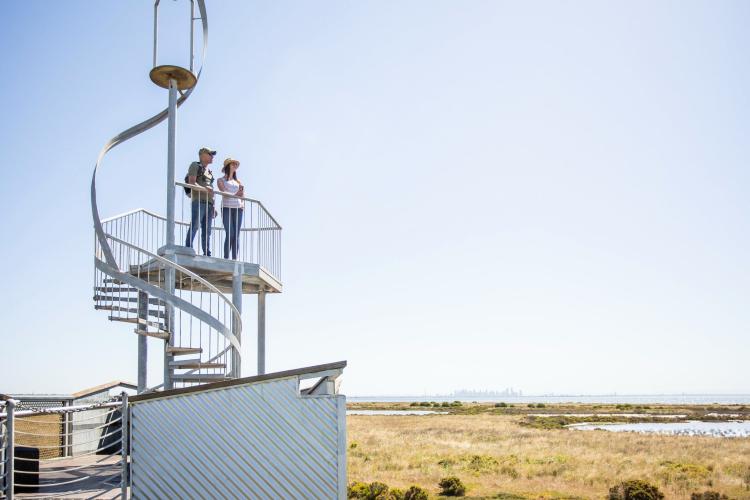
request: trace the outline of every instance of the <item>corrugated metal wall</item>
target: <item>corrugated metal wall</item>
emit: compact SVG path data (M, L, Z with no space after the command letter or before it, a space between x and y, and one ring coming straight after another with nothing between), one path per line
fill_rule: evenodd
M323 499L346 498L345 397L341 395L300 396L298 377L289 377L136 402L131 407L131 491L134 498L319 498Z

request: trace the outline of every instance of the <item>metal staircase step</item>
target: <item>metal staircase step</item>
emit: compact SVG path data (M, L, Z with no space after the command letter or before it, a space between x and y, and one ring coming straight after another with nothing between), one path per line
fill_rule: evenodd
M124 297L113 296L103 295L95 295L92 300L99 301L124 302L138 302L138 297L132 297L128 296ZM167 304L162 300L155 298L151 297L147 300L149 304L163 307Z
M132 318L126 317L126 318L114 316L109 316L109 321L117 321L137 324L145 327L148 326L159 329L163 331L167 331L166 325L157 322L149 321L139 318Z
M221 374L173 374L171 378L175 381L190 382L213 382L220 381L231 380L231 378Z
M193 369L226 368L226 363L206 362L201 362L200 359L185 359L183 360L179 360L171 361L169 364L172 368L177 369Z
M192 358L190 359L175 360L169 362L170 366L175 366L181 364L187 363L191 363L195 364L200 362L200 358Z
M149 309L148 311L148 315L152 317L157 317L162 319L166 318L166 313L163 311L159 310Z
M118 287L97 286L94 290L107 293L126 293L137 292L138 290L137 288L129 287Z
M137 314L139 309L135 308L130 308L112 305L95 305L94 308L96 310L104 310L122 312L132 313Z
M142 330L137 329L133 331L139 335L150 337L158 338L163 340L167 340L170 338L170 334L167 332L153 332Z
M102 281L105 283L122 284L127 284L124 282L116 278L106 278Z
M174 356L193 354L201 354L203 350L199 346L198 348L188 347L184 347L168 346L166 349L167 354Z

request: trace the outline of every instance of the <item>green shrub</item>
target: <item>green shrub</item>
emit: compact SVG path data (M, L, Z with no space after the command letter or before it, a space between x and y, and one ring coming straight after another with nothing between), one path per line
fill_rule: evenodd
M461 402L459 401L455 401L451 403L450 402L450 406L455 407L459 407L463 406Z
M424 407L429 407L430 405L430 403L426 402L421 402L420 401L419 406Z
M538 408L544 408L547 406L543 403L539 403L535 406Z
M406 500L428 500L428 494L425 490L418 486L412 485L405 491L403 499Z
M660 492L657 487L645 481L639 480L629 480L612 487L609 491L609 500L660 500L664 499L664 494Z
M526 406L528 406L528 408L534 408L535 406L535 404L534 403L530 403Z
M408 406L412 407L419 406L419 403L417 402L413 402Z
M498 460L491 456L487 455L473 455L465 467L477 473L483 473L490 472L496 469L499 464Z
M386 484L379 482L373 482L369 484L362 482L354 482L349 484L347 491L347 495L349 499L371 500L404 500L404 494L399 488L390 489Z
M451 477L447 477L440 480L439 485L441 489L441 495L446 496L465 496L466 488L458 477L452 476Z
M724 494L720 494L719 492L709 490L702 493L693 493L691 496L691 500L729 500L728 496Z
M358 443L356 442L352 442L349 447L351 449L356 449L358 447Z
M401 489L397 488L391 488L385 498L388 500L403 500L405 499L405 495L403 491Z
M517 479L518 478L520 474L519 473L513 466L509 465L504 465L500 468L499 473L502 474L506 475L513 479Z
M370 495L367 500L375 500L386 499L389 492L389 488L386 484L379 482L372 482L369 486L370 491Z
M451 406L450 403L446 402L443 402L441 405L441 407L447 408Z
M508 404L504 402L498 402L500 403L495 403L495 405L494 406L498 408L503 408L508 407Z
M361 482L353 482L348 485L347 492L347 497L350 499L366 499L369 497L370 489L368 484Z

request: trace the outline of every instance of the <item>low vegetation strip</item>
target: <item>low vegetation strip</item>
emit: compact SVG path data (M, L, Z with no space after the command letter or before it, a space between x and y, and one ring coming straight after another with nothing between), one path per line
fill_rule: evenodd
M567 418L554 425L528 425L532 421L554 419L558 417L527 417L531 410L509 414L497 413L494 406L482 404L467 413L468 406L450 408L451 414L419 416L348 416L348 470L350 481L379 482L402 491L416 485L434 497L441 493L440 480L452 477L459 478L465 488L465 496L473 498L540 499L607 498L612 488L623 494L631 490L616 487L626 480L640 480L655 486L667 499L709 494L704 498L717 498L750 499L750 439L722 439L707 437L645 435L629 433L573 432L561 427L573 422ZM699 410L673 407L659 409L660 413L689 414ZM569 411L556 406L548 409L557 414ZM600 412L613 413L613 407L603 407ZM739 408L730 408L736 414Z

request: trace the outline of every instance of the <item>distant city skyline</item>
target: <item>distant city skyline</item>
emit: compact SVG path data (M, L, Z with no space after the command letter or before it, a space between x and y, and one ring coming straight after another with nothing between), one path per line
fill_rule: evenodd
M512 388L507 388L503 390L477 389L462 389L454 390L451 394L457 397L471 397L475 396L480 397L490 397L513 396L523 396L523 391L519 390L515 390Z

